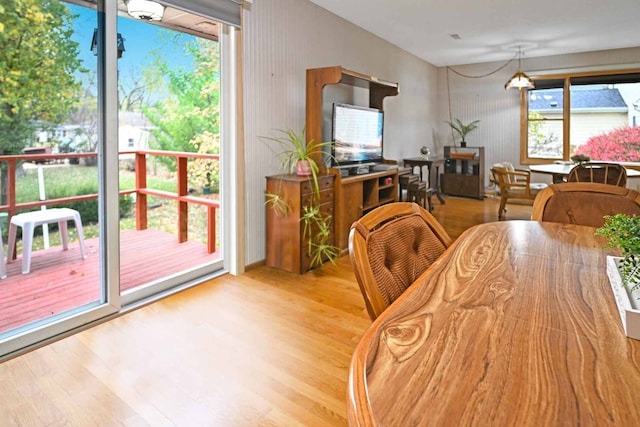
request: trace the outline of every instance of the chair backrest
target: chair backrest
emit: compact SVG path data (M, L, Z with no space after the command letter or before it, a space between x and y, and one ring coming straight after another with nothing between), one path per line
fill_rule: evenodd
M352 265L370 317L373 321L414 282L451 244L452 240L439 222L426 210L415 203L399 202L383 205L373 210L352 224L349 237L349 252Z
M626 169L622 166L618 164L606 163L584 163L575 166L570 172L567 181L570 182L588 182L609 184L624 187L626 186L627 178Z
M501 181L509 183L510 182L516 182L513 176L504 172L514 172L515 169L512 163L508 162L501 162L495 164L490 168L491 174L491 180L499 185Z
M596 227L601 227L604 223L604 216L619 213L631 215L640 215L640 193L634 190L612 185L596 183L573 183L552 184L539 193L534 201L532 212L532 220L575 224Z

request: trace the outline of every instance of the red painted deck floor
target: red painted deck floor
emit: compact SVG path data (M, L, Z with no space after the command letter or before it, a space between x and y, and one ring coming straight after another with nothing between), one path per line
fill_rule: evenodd
M74 240L69 242L69 250L64 252L59 245L32 253L31 272L25 275L21 273L21 254L11 263L7 265L7 278L0 281L0 333L33 321L45 318L85 304L97 301L100 295L99 268L99 238L85 239L88 256L85 260L81 258L78 242ZM178 242L175 235L155 230L126 230L121 232L120 250L121 291L136 287L178 272L219 259L219 253L207 254L206 245L196 241Z

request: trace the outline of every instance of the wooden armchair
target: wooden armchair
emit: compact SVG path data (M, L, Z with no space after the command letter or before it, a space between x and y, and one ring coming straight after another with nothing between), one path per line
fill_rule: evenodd
M352 265L370 317L373 321L414 282L451 244L452 240L439 222L426 210L415 203L399 202L383 205L369 212L351 226L349 238L349 252Z
M531 183L531 175L530 171L522 169L515 169L511 163L506 162L492 165L491 172L493 178L499 187L500 203L498 214L499 220L503 220L506 209L506 203L516 200L521 202L532 203L539 191L545 188L548 184L540 183Z
M626 170L621 164L607 163L582 163L571 169L567 181L570 182L584 182L601 183L619 186L626 187L627 177Z
M604 223L604 216L620 213L631 215L640 215L640 193L634 190L623 187L598 183L583 183L567 182L569 183L555 184L551 185L539 193L534 202L532 212L532 220L574 224L595 227L601 227Z

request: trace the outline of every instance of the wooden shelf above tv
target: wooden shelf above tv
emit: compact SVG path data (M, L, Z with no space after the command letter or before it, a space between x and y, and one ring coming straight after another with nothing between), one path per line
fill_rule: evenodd
M306 74L306 140L323 141L322 131L323 113L323 87L330 84L344 84L369 89L369 107L383 110L383 101L386 96L396 96L399 92L398 83L385 81L373 76L367 75L346 69L340 66L332 66L323 68L307 69ZM318 158L316 162L320 165L322 159Z

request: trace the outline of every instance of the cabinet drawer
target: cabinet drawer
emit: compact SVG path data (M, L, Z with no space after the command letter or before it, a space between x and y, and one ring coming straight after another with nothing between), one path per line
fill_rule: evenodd
M318 182L319 190L322 191L329 190L329 189L333 190L334 175L324 175L322 176L318 176ZM311 178L307 181L301 183L301 194L313 193L315 191L313 179Z
M320 204L331 202L334 200L334 192L333 188L331 188L326 190L322 191L318 194L316 202ZM304 206L309 204L312 200L312 198L316 195L312 193L301 194L301 205Z

